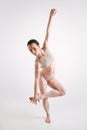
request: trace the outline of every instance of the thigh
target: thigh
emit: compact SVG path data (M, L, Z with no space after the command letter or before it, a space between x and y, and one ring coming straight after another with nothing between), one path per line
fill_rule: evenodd
M45 93L47 90L47 82L44 77L42 72L40 73L39 84L40 91L42 94Z
M59 81L54 78L50 80L46 83L51 87L51 88L57 90L61 92L64 92L65 94L65 91L62 85Z

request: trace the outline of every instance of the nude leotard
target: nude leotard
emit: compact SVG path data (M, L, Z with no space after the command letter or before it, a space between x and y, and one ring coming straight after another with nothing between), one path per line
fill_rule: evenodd
M50 66L54 61L54 59L52 55L48 49L49 48L44 48L46 49L43 49L46 55L46 57L42 59L39 59L37 56L35 62L39 62L40 63L42 68L46 68Z

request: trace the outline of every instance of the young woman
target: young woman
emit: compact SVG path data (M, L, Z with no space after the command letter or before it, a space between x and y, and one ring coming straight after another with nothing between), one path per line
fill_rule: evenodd
M43 106L46 113L46 123L50 123L51 121L49 110L49 107L48 98L61 96L65 95L65 91L63 87L58 81L55 76L54 63L54 59L48 48L48 42L50 25L52 21L53 16L56 14L56 10L55 9L51 9L48 22L47 27L45 39L43 45L43 46L44 47L40 48L38 41L34 39L29 40L27 44L27 46L29 50L32 54L36 56L35 63L35 74L34 91L34 95L33 97L29 97L29 99L30 99L32 103L36 104L38 102L36 101L42 100L43 102ZM47 91L47 86L49 86L53 89L51 91ZM40 89L40 93L37 92L38 87L38 85Z

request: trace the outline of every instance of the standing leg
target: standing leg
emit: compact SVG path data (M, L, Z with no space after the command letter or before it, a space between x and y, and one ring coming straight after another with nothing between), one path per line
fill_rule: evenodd
M42 72L40 75L40 79L39 83L41 95L45 94L47 90L47 82L44 78ZM50 119L49 106L48 98L43 98L45 99L42 99L44 109L46 113L46 121L45 119L46 123L50 123Z

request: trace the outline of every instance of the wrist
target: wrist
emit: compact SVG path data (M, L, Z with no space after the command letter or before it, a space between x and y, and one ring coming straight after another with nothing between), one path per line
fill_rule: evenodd
M38 96L37 95L37 93L34 93L34 97Z

